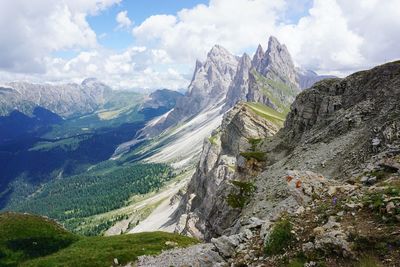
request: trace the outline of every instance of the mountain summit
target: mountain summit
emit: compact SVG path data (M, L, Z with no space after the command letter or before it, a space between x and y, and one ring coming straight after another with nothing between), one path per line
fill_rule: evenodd
M114 156L129 151L130 146L146 139L155 138L164 132L170 140L177 140L185 136L189 141L185 149L177 144L171 146L171 142L157 154L153 158L157 160L167 158L171 161L174 156L181 159L184 155L191 158L199 154L203 140L220 124L224 113L235 105L238 101L259 102L285 115L289 110L289 106L293 101L296 95L303 89L300 84L310 85L320 77L314 73L295 68L293 61L285 45L281 44L275 37L269 37L268 47L265 52L260 44L252 59L245 53L240 57L234 55L220 45L215 45L208 53L205 61L196 60L193 76L186 94L178 100L175 106L170 112L149 124L132 140L118 147ZM169 131L178 125L182 126L173 131ZM308 78L309 73L313 74L312 78Z

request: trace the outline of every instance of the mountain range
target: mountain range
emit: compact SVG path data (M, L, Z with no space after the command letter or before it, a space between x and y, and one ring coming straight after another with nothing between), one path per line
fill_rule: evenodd
M390 266L399 266L400 177L399 62L392 62L342 78L323 76L295 65L286 47L274 37L269 37L266 51L260 44L252 57L245 53L241 56L234 55L220 45L213 46L204 61L197 60L192 78L185 94L165 89L157 90L147 95L126 91L116 91L94 79L86 79L81 84L41 85L22 82L9 83L0 87L0 161L1 165L0 206L1 210L34 213L55 219L70 231L85 235L117 236L127 233L148 232L159 239L159 230L192 237L203 242L196 245L195 239L187 239L193 246L168 250L157 256L124 257L121 264L135 264L139 266L356 266L365 262ZM72 253L68 247L62 247L59 253ZM108 266L117 263L105 260ZM169 249L175 246L163 242Z
M303 87L325 77L295 67L287 48L274 37L270 37L266 52L260 44L252 59L245 53L240 57L234 55L221 46L215 45L208 54L204 63L198 60L195 65L193 76L185 95L165 89L156 91L147 96L127 91L115 91L103 83L93 78L87 79L80 84L51 85L47 84L31 84L24 82L13 82L2 86L0 96L0 109L3 115L0 120L1 136L1 159L8 167L1 170L2 179L0 201L2 208L24 210L36 198L26 198L45 185L51 187L56 178L69 177L82 174L100 164L105 164L111 158L109 165L114 167L140 162L171 165L177 172L193 169L200 155L204 140L221 124L225 113L239 101L256 102L260 104L261 109L269 108L281 118L287 114L290 104ZM35 197L42 197L41 192Z

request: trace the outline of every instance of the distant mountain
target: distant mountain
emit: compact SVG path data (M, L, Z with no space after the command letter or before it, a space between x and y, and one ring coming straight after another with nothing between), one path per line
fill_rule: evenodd
M306 89L312 87L313 84L324 79L331 78L336 78L336 76L330 75L319 75L315 72L311 70L307 70L300 68L298 68L296 69L297 73L297 80L299 84L302 89Z
M258 102L284 114L288 113L290 105L303 88L322 78L313 72L304 72L301 68L296 68L286 46L282 44L274 37L269 37L268 47L265 52L260 44L252 59L246 54L240 57L235 56L221 46L215 45L208 54L204 62L197 60L191 82L185 95L177 100L176 105L170 112L152 121L131 141L121 144L114 153L114 157L126 152L133 146L145 140L153 139L153 144L160 144L144 148L143 154L152 155L151 159L157 162L161 161L190 162L189 158L197 158L200 152L203 140L221 123L223 114L239 101Z
M48 131L50 126L55 124L59 124L64 120L56 114L55 114L50 111L40 107L35 107L31 116L26 115L18 110L13 111L7 116L0 117L0 145L5 145L3 144L17 142L22 139L27 138L38 137Z
M131 140L145 125L150 120L165 113L174 107L178 98L183 96L175 91L165 90L154 91L149 97L130 91L114 90L95 79L86 79L80 84L49 85L45 84L33 84L22 82L10 83L0 89L0 167L0 209L9 207L27 199L27 197L41 187L49 184L56 179L87 172L92 166L109 159L119 144ZM162 176L157 175L158 179Z
M161 109L165 111L168 111L175 107L176 104L183 95L179 92L167 89L160 89L151 93L142 105L141 108L143 110L147 109L150 110L157 110Z
M211 108L220 105L224 100L228 90L229 86L232 82L235 75L238 63L238 59L223 47L215 45L208 54L205 62L196 61L196 64L192 80L188 88L186 95L178 101L174 109L164 120L159 122L157 126L160 130L163 130L178 123L186 120L192 116Z
M111 88L95 79L90 78L85 80L80 84L76 84L72 83L68 84L53 85L47 84L36 84L24 82L10 82L0 87L0 116L4 116L10 114L13 110L17 110L25 114L32 114L35 107L39 106L59 115L63 117L69 117L76 116L92 112L96 110L107 102L107 98L112 94Z

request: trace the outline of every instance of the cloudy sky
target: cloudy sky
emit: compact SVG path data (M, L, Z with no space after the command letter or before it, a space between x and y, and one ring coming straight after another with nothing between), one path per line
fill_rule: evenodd
M238 56L244 52L252 54L260 42L265 47L269 36L273 35L286 44L296 64L323 74L345 75L355 71L400 58L400 0L394 0L187 0L38 0L32 1L20 0L4 1L0 2L0 82L15 80L26 80L34 82L79 82L86 77L96 77L117 89L128 88L165 88L178 89L187 87L196 58L203 60L208 50L215 44L220 44Z

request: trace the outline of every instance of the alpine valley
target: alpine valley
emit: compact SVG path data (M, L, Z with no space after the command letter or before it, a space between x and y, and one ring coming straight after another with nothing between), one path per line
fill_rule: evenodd
M274 37L270 37L265 50L260 44L253 55L234 55L220 45L213 46L204 61L197 60L191 81L185 94L166 89L157 90L148 95L126 90L115 90L98 80L89 77L80 84L36 84L24 82L6 83L0 86L0 207L0 266L316 266L400 266L400 61L392 62L342 78L318 75L314 71L296 67L287 48ZM11 235L7 228L20 229Z

